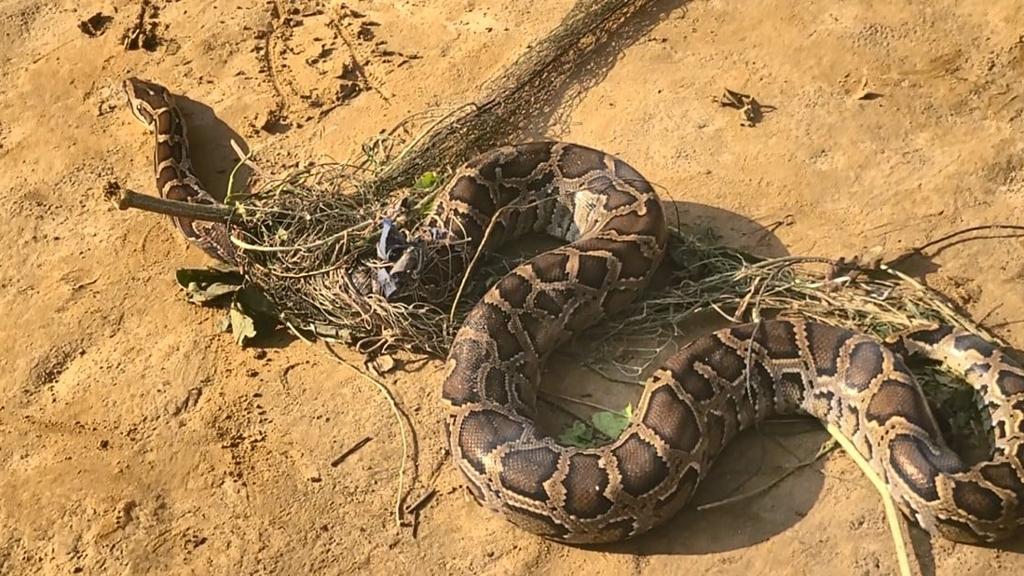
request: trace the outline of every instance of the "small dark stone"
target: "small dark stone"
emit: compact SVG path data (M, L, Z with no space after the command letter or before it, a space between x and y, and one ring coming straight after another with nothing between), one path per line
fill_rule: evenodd
M113 20L113 17L97 12L89 18L79 22L78 26L81 32L86 35L93 38L101 36L107 29L109 25Z

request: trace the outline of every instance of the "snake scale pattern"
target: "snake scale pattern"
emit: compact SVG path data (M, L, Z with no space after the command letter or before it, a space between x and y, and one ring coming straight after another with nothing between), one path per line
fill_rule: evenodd
M496 283L472 309L457 334L447 359L442 395L448 410L446 425L452 457L476 500L527 531L565 543L609 542L637 536L664 522L685 505L723 447L739 433L773 414L808 414L846 434L885 483L901 510L929 533L959 542L990 542L1008 538L1024 521L1024 368L1004 350L977 335L949 327L931 326L909 331L886 341L819 323L781 319L730 327L696 339L660 366L646 383L638 407L622 434L608 445L586 449L562 445L535 425L537 389L547 357L559 346L639 298L665 254L668 234L661 202L650 184L630 165L604 152L565 142L534 142L490 150L460 168L440 196L429 222L453 240L488 251L529 233L545 233L568 243L530 259ZM964 376L992 421L992 451L986 460L969 466L946 445L919 386L903 361L914 354L940 361ZM165 88L131 78L125 85L133 113L156 134L156 182L162 197L213 203L190 170L184 121ZM217 259L232 260L225 226L176 220L184 235Z
M192 170L186 122L169 91L162 85L135 78L127 78L122 86L127 98L130 111L139 121L153 132L155 138L154 155L154 168L157 189L161 198L198 204L214 205L220 203L203 186ZM235 263L235 248L229 239L227 225L176 217L172 217L175 226L188 241L213 258L228 263Z

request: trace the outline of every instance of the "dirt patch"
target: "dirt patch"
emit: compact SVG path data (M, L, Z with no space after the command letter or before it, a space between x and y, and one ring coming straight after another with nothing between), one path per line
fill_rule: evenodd
M50 348L39 358L33 364L30 370L27 385L25 389L26 394L33 395L46 387L55 384L73 361L84 354L85 350L77 343L63 343Z
M344 4L337 5L320 2L268 2L270 27L256 31L254 37L263 43L261 71L271 82L278 100L277 106L261 127L271 133L282 134L293 122L299 127L356 98L365 91L376 91L379 97L387 101L387 93L381 88L381 79L395 69L419 57L394 50L380 33L380 24L366 14Z
M161 27L159 19L159 9L157 4L148 0L144 0L140 3L137 17L122 34L121 40L125 50L137 50L141 49L150 52L156 51L161 42L159 31Z
M113 21L113 17L102 13L98 12L79 23L79 28L82 33L91 37L96 37L105 33L109 25Z

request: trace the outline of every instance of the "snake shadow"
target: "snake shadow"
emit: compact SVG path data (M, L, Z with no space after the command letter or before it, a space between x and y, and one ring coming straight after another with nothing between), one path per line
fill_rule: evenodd
M222 202L227 194L231 174L238 162L238 158L230 144L233 139L243 151L248 151L248 145L238 132L220 118L211 107L175 92L174 97L188 125L188 136L193 170L208 192ZM232 185L235 193L246 189L253 171L248 165L238 166Z
M734 212L706 205L683 201L662 199L667 221L684 232L701 237L713 236L716 243L745 251L753 255L764 258L777 258L790 256L788 249L774 233L780 223L766 225Z
M696 555L726 552L756 545L797 526L817 505L825 480L822 470L825 460L814 458L829 435L815 419L798 418L770 421L740 435L718 457L685 508L659 527L633 540L607 545L582 546L600 552L641 556L666 555ZM720 243L765 258L776 258L790 255L786 247L774 233L774 228L726 210L691 202L664 201L667 220L684 231L700 235L710 232ZM594 384L594 374L555 360L553 375L545 375L545 382L556 381L573 396L600 398L606 405L621 406L639 399L639 387L629 390L608 383ZM909 526L912 545L923 574L932 576L937 571L931 536L911 522ZM916 257L903 263L901 270L921 279L938 269L928 260ZM721 321L698 316L691 324L692 332L684 341L721 327ZM1024 531L1009 540L984 547L1024 554L1024 535Z
M687 506L658 529L632 540L616 544L584 547L605 552L635 555L673 554L696 555L746 548L769 539L797 524L816 504L824 482L821 467L825 460L815 460L815 456L828 434L815 420L798 418L785 421L767 422L735 439L719 457ZM664 201L667 220L687 232L701 234L712 233L717 242L767 258L788 256L788 252L773 230L747 217L722 209L690 202ZM627 386L580 364L580 359L557 352L543 378L542 388L566 397L580 399L611 407L637 404L641 390L639 386ZM570 412L576 417L587 417L577 405L543 402L539 407L540 426L548 430L559 430L572 423L565 415ZM722 327L720 318L698 316L686 321L686 335L678 344ZM671 346L646 366L645 375L676 349Z
M174 98L187 123L189 144L193 171L204 187L215 199L224 202L230 184L234 193L242 192L248 188L253 172L248 165L238 165L238 157L230 143L235 141L243 152L249 152L249 146L243 137L226 122L209 106L175 91ZM279 325L271 330L261 333L249 344L254 347L266 349L284 349L298 338ZM234 179L230 178L234 170Z
M684 18L689 0L662 0L657 2L648 2L628 14L612 33L602 34L598 31L588 36L595 44L586 58L573 63L572 69L560 78L556 76L550 88L534 86L531 92L534 96L531 105L532 112L517 131L519 138L537 139L549 137L552 131L565 134L571 130L571 115L593 87L600 85L624 56L628 48L649 38L652 31L660 24L672 18ZM572 20L579 11L589 9L591 3L580 0L568 12L561 25ZM564 62L553 62L552 69L564 65Z

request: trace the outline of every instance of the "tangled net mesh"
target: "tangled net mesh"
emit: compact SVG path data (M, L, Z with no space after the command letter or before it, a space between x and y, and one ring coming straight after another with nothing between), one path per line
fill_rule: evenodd
M279 319L295 334L343 341L370 355L398 350L444 357L462 318L486 288L520 261L511 257L489 257L429 297L395 300L361 290L352 270L389 266L377 249L386 223L407 232L422 222L454 168L485 149L523 139L557 121L566 104L602 78L624 46L641 37L675 6L639 0L581 0L557 27L487 86L481 99L447 112L434 111L416 116L368 143L351 162L310 166L262 183L250 193L236 199L239 216L231 223L245 279L273 301ZM717 244L713 238L672 229L668 281L625 312L591 329L578 346L584 362L609 377L637 380L697 312L710 312L738 322L773 314L789 313L882 336L924 322L939 322L967 328L1000 342L939 294L895 270L883 267L872 274L848 275L831 259L793 257L766 259ZM972 392L932 372L930 396L950 405L950 413L973 407ZM974 409L960 426L976 432L985 425ZM411 285L404 290L415 295L420 287Z
M399 302L374 293L362 293L352 270L387 265L376 256L376 244L380 236L380 224L385 214L392 214L399 227L411 221L407 216L394 214L403 203L390 202L390 195L370 194L360 173L348 165L317 165L291 174L278 181L265 184L244 202L244 226L234 229L236 242L241 243L240 262L246 278L274 303L281 320L293 331L354 344L363 352L403 349L420 352L438 353L449 330L447 313L430 302Z
M385 218L404 231L413 229L428 211L431 200L455 167L488 148L522 139L565 120L558 115L605 75L624 48L641 37L682 2L654 2L650 0L581 0L547 36L535 44L504 71L484 86L481 98L449 111L432 111L410 118L387 133L367 143L352 162L309 167L258 186L252 193L236 199L244 217L233 225L246 278L261 289L277 307L281 318L292 330L349 341L363 351L397 349L443 355L461 317L489 278L486 270L475 270L474 281L462 286L459 277L429 302L412 300L396 302L375 294L362 294L351 272L358 261L371 268L385 265L375 250ZM420 293L419 286L405 286L405 293ZM453 311L452 304L461 288L462 297Z

